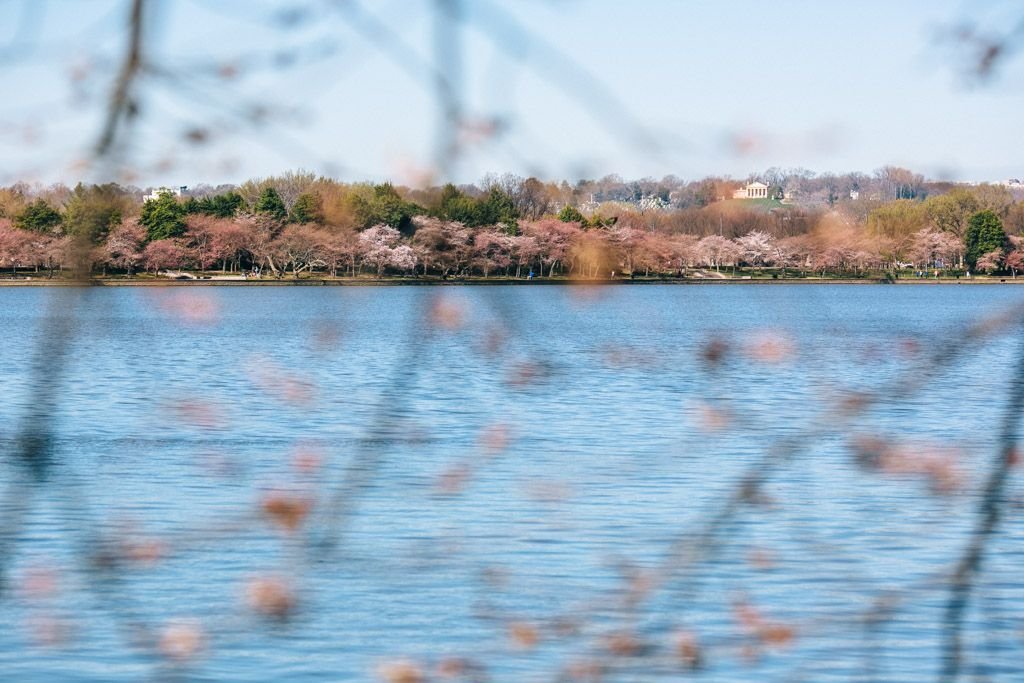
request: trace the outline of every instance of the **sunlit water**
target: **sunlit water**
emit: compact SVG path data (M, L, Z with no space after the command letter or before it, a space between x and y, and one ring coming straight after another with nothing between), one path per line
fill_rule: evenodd
M975 522L976 493L993 457L1015 349L1014 334L982 343L933 375L922 357L978 319L1024 302L1024 289L1005 286L777 286L374 288L1 289L0 438L9 455L28 410L51 392L56 402L53 465L34 489L11 455L4 463L5 573L0 680L122 681L175 677L184 680L374 680L382 664L406 658L432 677L445 658L471 658L495 681L554 681L582 661L605 666L607 680L676 680L687 674L712 680L913 681L935 678L940 663L945 577ZM1008 513L968 612L966 671L998 681L1024 677L1019 489L1012 481ZM745 470L769 456L781 438L796 446L791 459L774 471L757 502L742 506L715 537L702 564L673 574L628 609L623 592L720 510ZM848 448L851 433L908 445L909 452L950 459L956 491L935 493L935 477L865 471ZM77 320L64 375L53 387L30 372L52 298L65 297ZM285 623L263 620L245 603L248 580L281 575L296 585L300 605ZM291 534L260 513L261 502L274 490L315 498L311 517ZM202 651L180 664L166 661L147 644L178 621L205 634ZM117 542L138 537L161 540L165 550L156 562L96 563ZM843 426L833 410L842 391L885 388L889 399ZM741 605L753 605L765 623L784 625L789 635L758 640ZM679 638L696 638L703 668L688 673L676 652ZM890 596L893 612L865 626L867 611L879 596ZM718 364L702 359L712 339L726 351ZM359 465L359 485L338 489L350 465ZM637 649L609 644L609 635L629 632Z

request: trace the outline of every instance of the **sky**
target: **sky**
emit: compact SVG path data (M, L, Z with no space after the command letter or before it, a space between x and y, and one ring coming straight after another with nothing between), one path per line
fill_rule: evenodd
M446 179L472 183L491 171L571 180L617 174L625 178L724 175L742 178L769 167L806 168L821 172L871 171L887 164L905 166L932 178L977 181L1024 177L1024 137L1018 134L1024 102L1024 68L1011 58L988 82L970 78L971 55L950 40L954 28L967 22L996 33L1024 15L1013 3L957 0L828 2L683 0L624 3L607 0L450 0L458 20L441 22L435 0L147 0L144 51L147 69L136 86L140 117L126 131L115 163L97 163L92 154L125 42L128 0L0 0L0 77L7 95L0 103L0 183L117 180L142 186L237 182L299 168L347 180L389 180L414 185ZM457 154L443 155L451 130L457 130ZM452 98L439 98L439 73Z

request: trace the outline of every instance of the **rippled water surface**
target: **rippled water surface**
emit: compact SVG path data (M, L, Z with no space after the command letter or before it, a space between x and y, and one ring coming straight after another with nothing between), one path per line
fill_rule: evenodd
M977 493L993 459L1019 333L979 338L941 367L927 357L964 339L966 325L1024 302L1024 289L1007 286L774 286L488 287L1 289L0 440L10 455L33 407L54 400L52 463L38 484L12 455L3 461L3 627L0 631L0 680L120 681L161 679L254 681L473 680L466 672L495 681L599 680L680 680L919 681L939 674L948 573L976 521ZM966 671L980 680L1024 680L1024 588L1019 487L1013 479L1007 510L966 616ZM54 304L75 314L64 374L32 373L34 355L58 334L45 317ZM269 579L295 590L296 606L283 621L254 614L253 582ZM274 497L310 505L292 531L266 505ZM730 508L740 479L758 465L766 467L764 487ZM881 390L880 401L854 413L837 408L845 395ZM198 634L202 646L175 661L174 634ZM887 466L864 467L855 454L878 447ZM423 677L396 678L400 660Z

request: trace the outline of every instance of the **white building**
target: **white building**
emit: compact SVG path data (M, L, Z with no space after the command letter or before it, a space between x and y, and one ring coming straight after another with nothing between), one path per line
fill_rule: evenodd
M146 201L157 200L161 194L169 193L177 197L181 197L188 190L188 186L180 186L175 189L164 187L154 188L151 193L144 196L142 200Z
M759 181L749 183L744 187L736 190L733 194L733 199L763 199L768 197L769 186Z

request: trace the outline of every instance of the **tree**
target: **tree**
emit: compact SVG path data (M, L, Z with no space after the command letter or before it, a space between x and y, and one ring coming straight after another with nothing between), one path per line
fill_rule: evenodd
M358 225L364 229L380 224L395 228L404 235L411 235L415 229L412 218L422 212L422 208L415 204L404 200L390 183L372 186L367 193L366 188L352 196L351 201Z
M249 224L241 223L235 220L218 220L209 225L208 229L211 234L209 249L210 257L221 262L222 271L227 271L229 264L233 270L240 270L242 258L248 253L251 240L251 233L247 228Z
M567 205L557 215L558 220L567 223L577 223L583 226L587 223L586 219L580 211L575 206Z
M113 184L105 185L95 185L87 188L80 182L75 188L65 208L64 225L68 233L86 238L92 243L97 244L102 242L112 228L120 223L127 204L119 187Z
M147 230L147 237L149 241L163 240L178 237L184 234L186 226L185 217L185 209L170 192L161 192L156 200L147 200L143 205L139 221Z
M1009 235L1020 235L1024 234L1024 202L1019 202L1010 206L1004 219L1004 228Z
M544 183L533 177L525 178L509 173L499 175L488 174L484 179L483 186L486 191L498 189L510 199L517 218L522 218L534 220L545 214L551 201Z
M548 266L547 276L552 276L555 270L566 259L572 246L581 234L581 228L576 224L550 219L542 219L538 221L525 222L520 226L524 235L535 237L537 248L537 258L541 267L538 274L544 276L544 265Z
M1005 266L1010 269L1015 279L1018 271L1024 271L1024 250L1021 249L1024 247L1024 239L1016 236L1010 236L1010 242L1012 249L1007 255L1005 259Z
M111 230L100 252L101 259L104 263L118 269L126 270L129 277L143 260L143 244L147 236L145 228L133 220L125 222Z
M268 215L262 214L255 214L244 218L239 221L244 228L246 235L246 250L251 254L253 263L262 267L264 263L277 276L281 276L281 270L276 263L280 259L277 237L281 227L280 221Z
M25 207L17 216L14 223L17 228L39 233L51 233L62 223L62 215L43 199L39 198Z
M272 187L283 202L286 209L290 211L298 197L302 194L311 191L314 186L322 186L330 182L326 179L318 176L314 173L300 169L296 171L287 171L280 175L254 179L244 182L237 190L248 204L253 205L257 202L259 197L268 187Z
M970 268L975 268L980 258L994 251L1004 252L1007 242L1007 237L1003 228L1002 222L992 210L983 210L971 216L964 238L965 252L965 260Z
M237 192L228 192L226 193L200 198L190 198L185 204L186 212L192 214L200 214L222 218L231 218L246 205L242 196Z
M13 228L10 221L5 219L0 219L0 267L15 269L28 261L32 243L32 235L26 231Z
M924 177L901 167L886 166L876 171L875 175L882 188L884 197L896 199L912 199L917 198L923 193Z
M24 209L27 203L26 196L23 190L17 186L0 188L0 218L13 218L20 214Z
M416 225L415 233L411 241L424 275L432 268L440 272L442 276L460 272L467 265L472 254L473 240L471 231L460 223L425 217L417 217L414 221Z
M312 223L323 224L323 214L320 196L314 193L304 193L299 195L292 207L289 218L290 222L299 224Z
M921 203L908 199L900 199L883 205L874 210L868 215L867 226L870 233L877 236L899 239L907 238L925 227L927 217Z
M476 226L481 224L479 203L449 182L442 189L441 194L436 204L432 207L430 214L438 218L459 223L465 226Z
M147 268L155 273L161 270L185 268L188 260L188 250L178 239L161 239L153 241L146 245L142 257Z
M321 230L320 235L322 252L321 256L325 265L331 272L331 276L337 276L339 270L343 268L346 263L351 267L350 275L355 276L355 264L359 251L359 241L356 233L351 230L343 230L335 231Z
M983 210L987 209L992 211L1002 218L1005 218L1010 208L1014 203L1014 196L1010 189L1002 185L996 185L988 183L981 183L972 188L973 193L977 198L979 209Z
M522 277L522 268L535 261L539 254L539 248L536 237L527 235L517 235L509 238L511 252L516 268L515 278Z
M287 218L288 212L286 206L275 188L271 187L266 187L262 191L253 206L253 211L258 214L262 214L277 220L283 221Z
M915 235L911 246L910 255L915 264L928 268L937 267L949 267L963 258L963 242L950 233L932 228L926 228Z
M991 274L1001 268L1004 260L1004 253L1002 249L997 249L986 253L979 257L976 264L977 269Z
M389 266L405 273L412 273L417 265L417 260L415 252L409 245L402 244L392 249L388 263Z
M299 224L286 227L278 240L283 261L282 267L286 267L290 262L294 278L298 278L299 274L305 270L327 264L321 255L324 250L321 232L311 225L303 224Z
M487 194L479 203L477 225L483 226L496 225L504 225L508 234L516 234L516 221L519 216L511 196L503 190L497 187L492 187Z
M951 233L957 237L962 238L972 215L982 208L974 194L967 190L960 188L956 188L950 192L942 195L930 197L923 203L923 208L928 218L938 229Z
M751 265L756 266L764 264L770 257L772 253L772 245L773 239L768 233L754 230L735 240L740 248L743 260Z
M363 249L362 261L376 268L378 277L382 275L384 267L391 264L394 257L393 250L397 246L401 236L398 230L392 227L381 224L370 228L360 233L359 240Z
M511 265L512 236L497 230L484 230L477 233L474 237L472 262L474 267L482 272L485 278L489 276L492 271L506 269Z

